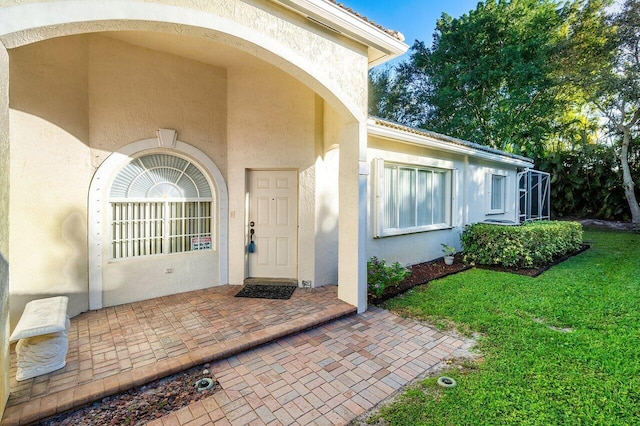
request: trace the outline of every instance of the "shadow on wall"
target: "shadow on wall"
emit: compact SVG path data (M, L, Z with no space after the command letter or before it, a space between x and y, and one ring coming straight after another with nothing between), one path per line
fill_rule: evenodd
M45 276L34 276L32 282L24 282L21 289L20 282L29 280L29 276L23 273L22 278L13 284L15 288L11 287L10 302L10 326L12 331L18 321L26 304L32 300L63 295L69 296L68 315L72 317L88 310L87 242L87 230L85 216L78 210L72 210L54 221L61 227L57 236L58 244L46 248L48 260L41 273Z
M333 208L334 203L330 194L324 193L320 198L321 205L318 211L318 230L316 236L316 278L319 282L318 285L323 285L338 284L338 249L339 245L338 220L338 211Z
M64 276L68 282L73 284L74 287L88 289L87 262L88 251L87 244L87 224L85 216L80 212L76 210L70 212L62 221L62 238L69 247L72 252L66 259L63 271Z
M88 111L88 63L89 53L88 38L83 36L68 36L35 43L10 50L10 107L39 117L63 129L87 145L89 140Z

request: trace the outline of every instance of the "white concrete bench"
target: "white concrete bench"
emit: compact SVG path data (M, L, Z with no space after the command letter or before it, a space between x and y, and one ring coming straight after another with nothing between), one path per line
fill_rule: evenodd
M17 364L16 380L21 381L63 368L66 364L66 356L68 349L68 340L67 335L70 325L67 313L68 296L59 296L50 298L34 300L27 303L20 319L10 338L10 342L18 341L16 346Z

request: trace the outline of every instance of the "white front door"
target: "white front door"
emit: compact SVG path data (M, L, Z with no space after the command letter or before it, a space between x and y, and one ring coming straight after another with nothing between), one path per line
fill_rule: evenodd
M297 213L298 193L297 171L270 170L268 171L250 171L248 175L249 187L249 230L253 229L254 251L248 253L248 261L249 277L272 278L297 278L297 239L298 217Z

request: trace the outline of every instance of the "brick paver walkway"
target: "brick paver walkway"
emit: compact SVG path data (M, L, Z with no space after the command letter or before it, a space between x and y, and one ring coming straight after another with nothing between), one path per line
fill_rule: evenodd
M337 286L329 286L317 289L297 289L290 300L274 300L239 298L232 297L239 291L240 286L222 286L199 291L185 293L88 312L72 318L66 367L58 371L20 382L15 381L15 352L12 344L11 393L2 422L3 426L26 424L102 398L215 359L221 359L278 338L355 312L355 308L337 299Z
M415 321L401 318L379 308L373 308L363 314L341 318L326 324L213 363L210 367L224 390L149 424L153 426L242 425L339 425L347 423L391 396L402 387L421 375L438 366L446 359L466 353L472 343L443 333Z

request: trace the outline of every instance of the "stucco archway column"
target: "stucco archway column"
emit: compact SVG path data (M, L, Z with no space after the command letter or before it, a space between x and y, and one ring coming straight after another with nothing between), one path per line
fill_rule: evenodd
M8 219L9 215L9 98L9 59L7 49L0 43L0 419L9 396L9 371L10 367L9 354L9 273L8 265L9 233Z
M367 187L368 165L366 161L367 135L366 118L359 122L349 123L344 130L340 146L339 167L340 178L339 183L339 278L338 295L340 299L357 307L359 314L367 310L366 251L366 237Z

